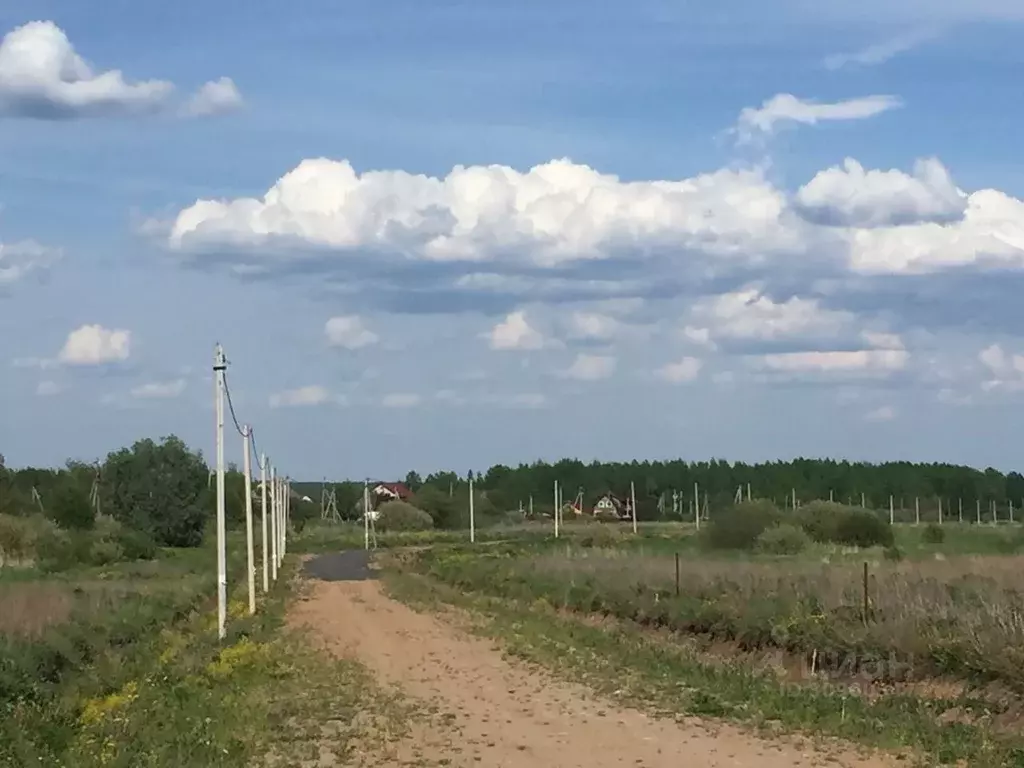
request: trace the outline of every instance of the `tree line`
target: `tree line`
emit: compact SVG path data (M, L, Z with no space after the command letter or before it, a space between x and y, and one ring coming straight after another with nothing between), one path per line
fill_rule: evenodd
M949 511L961 504L972 511L979 502L986 511L994 502L1001 511L1012 503L1017 510L1024 506L1024 476L1017 472L1004 473L992 468L982 470L955 464L899 462L873 463L801 458L793 460L752 464L719 460L688 462L682 460L587 463L574 459L509 466L497 464L482 472L435 472L424 477L412 470L403 480L418 499L426 493L433 504L444 498L452 499L455 508L468 507L468 480L474 477L474 486L487 508L505 512L533 507L535 514L550 514L553 507L553 488L556 481L562 486L564 500L570 504L581 490L588 510L602 494L611 493L626 498L633 483L636 492L638 518L655 519L691 514L695 483L702 503L716 508L730 504L740 489L753 498L770 499L781 507L792 505L794 494L798 504L826 499L859 505L863 499L866 506L878 509L888 508L890 495L896 508L911 509L917 500L923 510L934 510L940 502ZM363 483L345 481L333 484L342 517L357 517ZM295 486L319 504L321 483L300 483ZM457 513L452 518L460 524L464 515Z
M202 452L193 450L177 437L169 436L160 440L142 439L130 446L111 452L103 460L91 464L70 459L62 468L7 468L0 455L0 515L15 518L44 517L65 531L89 531L105 518L149 538L155 546L192 547L200 545L214 517L216 483ZM244 525L245 505L244 475L233 465L226 471L225 484L226 517L230 528ZM298 527L317 512L315 505L304 503L293 497L290 521ZM254 515L259 516L258 474L253 479Z

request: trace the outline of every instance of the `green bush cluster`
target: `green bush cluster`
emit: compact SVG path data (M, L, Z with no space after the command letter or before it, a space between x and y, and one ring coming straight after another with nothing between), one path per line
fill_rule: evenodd
M730 550L753 550L758 540L767 530L780 524L783 518L779 509L769 501L756 500L738 503L716 514L709 526L705 529L704 540L707 546L713 549Z
M933 523L929 523L922 531L922 541L927 544L942 544L945 540L945 532L943 528L937 524Z
M379 515L375 522L376 529L383 532L400 531L422 531L432 529L434 521L428 513L404 501L392 501L382 504L378 511Z
M158 551L155 543L145 534L125 526L110 518L103 518L90 529L61 529L50 520L39 515L24 518L0 515L0 562L11 565L34 565L47 572L64 571L82 565L104 566L115 562L153 559Z
M792 513L784 513L770 501L756 500L738 503L718 513L704 532L703 541L710 549L751 551L756 550L774 554L798 554L812 542L836 544L866 548L877 546L891 547L895 540L890 524L874 511L828 502L813 502Z

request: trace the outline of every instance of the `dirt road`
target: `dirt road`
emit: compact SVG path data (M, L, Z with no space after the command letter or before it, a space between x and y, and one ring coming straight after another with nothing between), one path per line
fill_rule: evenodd
M655 719L599 700L583 688L554 681L537 672L508 661L491 643L466 634L432 615L418 613L386 596L376 580L313 582L309 598L294 607L292 625L304 625L335 654L358 657L385 684L400 686L405 693L437 706L446 727L417 727L386 759L363 757L363 765L435 765L525 768L601 768L624 765L647 768L784 768L839 765L849 768L878 768L894 764L875 757L805 751L793 743L768 743L732 727Z

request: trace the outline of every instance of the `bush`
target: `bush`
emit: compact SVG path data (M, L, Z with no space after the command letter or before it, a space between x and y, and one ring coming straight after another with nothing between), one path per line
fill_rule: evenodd
M95 524L95 510L90 502L88 493L73 478L67 477L54 488L47 505L49 515L62 529L71 531L92 529Z
M102 566L121 561L124 557L124 551L118 542L113 539L94 537L89 545L88 556L89 565Z
M301 532L309 521L319 518L319 506L313 502L305 501L300 498L292 498L289 511L289 524L296 533Z
M54 528L40 533L37 537L35 547L38 566L44 571L49 572L65 571L89 560L91 544L90 538L87 534L74 533Z
M760 536L767 530L782 523L782 514L775 505L768 501L760 500L737 504L715 515L704 532L704 544L713 549L754 550Z
M891 526L876 513L866 509L829 502L820 501L810 503L798 511L798 523L813 541L824 543L832 543L865 548L876 546L891 546L894 540Z
M379 515L374 524L379 531L419 531L428 530L433 527L433 520L428 513L404 501L392 501L382 504L378 511Z
M446 490L442 490L430 485L425 485L417 492L413 500L416 507L427 512L431 519L434 528L453 529L463 527L463 515L458 503Z
M810 538L801 527L787 523L770 528L761 533L756 542L756 549L760 552L773 555L795 555L804 551L811 543Z
M851 508L842 504L825 501L813 501L801 507L797 513L797 522L813 541L820 543L831 543L836 541L838 520Z
M934 523L929 523L922 532L922 541L927 544L942 544L945 540L945 530L940 526Z
M177 547L192 547L201 544L204 527L211 507L208 469L201 455L191 452L181 440L172 436L157 443L149 439L137 441L133 446L108 455L102 470L103 509L124 524L147 533L160 545Z
M127 561L148 560L154 559L158 553L158 546L146 533L122 526L115 538L123 553L122 558Z
M0 514L0 565L29 561L34 558L35 532L32 525L27 519Z
M857 508L852 508L840 516L837 523L835 543L866 548L877 546L888 547L894 545L894 536L891 526L877 514L869 510Z

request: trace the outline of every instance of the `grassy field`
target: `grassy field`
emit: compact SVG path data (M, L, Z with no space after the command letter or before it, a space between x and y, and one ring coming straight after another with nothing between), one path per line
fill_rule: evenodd
M260 600L259 613L249 617L244 591L235 591L229 606L229 636L223 644L217 641L213 572L214 552L210 547L194 550L164 550L156 561L81 569L50 577L27 570L0 570L0 765L11 766L203 766L302 765L324 753L343 758L355 740L369 745L377 732L400 732L404 704L380 694L361 666L329 660L283 629L284 610L296 587L293 562L289 560L274 591ZM230 582L238 585L245 570L239 568L239 547L232 546ZM377 712L376 721L359 714L366 711Z
M886 550L817 545L790 557L704 551L690 528L646 527L634 538L628 526L571 526L563 539L504 540L485 546L450 544L390 556L390 584L398 596L424 603L448 602L472 609L481 630L502 638L511 651L658 712L696 714L846 739L897 750L933 766L936 762L986 766L1024 766L1024 592L1022 538L1018 528L945 525L944 542L933 542L923 527L906 526L896 530L896 546ZM865 606L864 564L868 574Z

